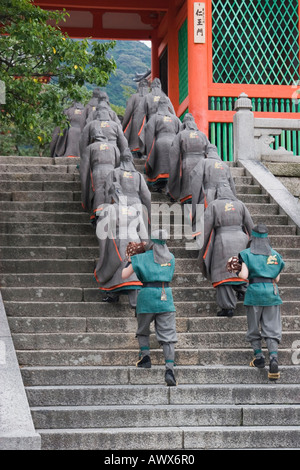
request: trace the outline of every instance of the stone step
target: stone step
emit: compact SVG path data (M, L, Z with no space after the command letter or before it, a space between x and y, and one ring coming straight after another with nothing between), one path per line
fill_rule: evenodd
M88 288L97 287L93 274L92 269L90 272L77 274L65 273L52 273L24 274L0 274L0 282L2 287L71 287L69 286L76 287ZM188 273L176 272L172 281L172 287L205 287L212 288L211 283L200 273ZM280 278L279 287L295 287L299 286L300 278L300 273L282 273Z
M154 449L159 450L173 449L188 449L190 453L194 449L202 450L227 449L278 449L278 442L282 448L299 448L300 431L298 426L278 426L215 426L175 427L123 428L105 429L101 428L87 429L71 429L39 430L42 441L42 450L102 450L132 450L149 449L152 455Z
M43 172L52 173L74 173L74 166L62 165L55 165L47 163L43 164L27 163L21 164L1 163L0 161L0 174L7 173L45 173Z
M47 223L51 222L60 223L79 223L77 224L89 223L89 214L82 211L81 213L77 212L70 213L62 212L36 211L22 211L18 213L13 213L10 211L3 211L1 214L1 222L12 222L12 216L17 217L18 219L18 223L31 222L43 222ZM278 215L278 206L275 204L270 204L266 205L262 204L246 204L252 216L266 214L269 216L271 214ZM171 212L171 221L175 216ZM153 212L153 216L159 213ZM154 206L154 211L157 209Z
M0 257L3 259L12 259L15 257L21 259L45 259L49 258L54 259L58 258L79 259L97 259L99 256L99 249L96 245L92 247L79 246L81 247L55 247L51 246L43 247L35 246L37 247L19 246L15 248L11 246L0 246ZM173 253L176 259L189 258L194 259L198 258L198 250L193 250L182 248L169 246L170 252ZM300 258L300 254L298 248L281 248L280 253L285 260L292 259L296 261ZM275 245L274 248L279 250ZM297 268L296 270L293 272L297 272Z
M125 333L135 333L137 326L136 318L121 317L103 317L99 311L99 317L53 317L49 316L45 317L28 316L8 318L10 328L11 332L19 334L26 333L90 333L100 332L103 333L114 333L117 331L121 331ZM176 329L178 333L230 332L247 331L247 321L246 316L240 316L231 321L227 318L195 317L180 317L177 314L176 321ZM283 315L282 322L282 327L283 331L300 331L300 320L298 315L291 316Z
M110 366L122 366L135 365L138 359L138 347L137 343L134 349L125 349L120 353L120 349L112 349L108 350L102 349L85 349L35 350L16 350L17 355L20 366ZM197 366L200 365L211 366L216 365L225 366L230 365L235 366L248 365L253 358L253 353L245 341L245 347L233 349L225 348L209 349L205 348L187 349L176 348L175 362L179 366L193 365ZM279 359L280 365L297 365L299 361L299 351L291 348L284 348L280 345L279 354ZM161 349L151 349L152 365L164 365L164 360L163 353ZM267 382L267 368L263 370Z
M80 192L81 188L80 181L73 181L74 179L74 174L70 173L66 173L73 178L73 180L69 181L63 181L62 179L59 181L51 180L53 181L43 181L35 180L31 181L21 180L17 177L18 173L13 173L15 179L8 179L7 176L4 180L0 179L0 183L1 191L5 192L26 191L66 191L68 190L73 191ZM247 176L238 176L233 178L237 187L246 185L248 186L252 184L252 178ZM62 174L59 175L62 177ZM27 173L23 173L26 175ZM1 164L0 167L1 170Z
M233 177L238 176L244 176L245 174L245 170L243 167L231 166L230 169L231 173ZM134 162L136 170L143 174L144 174L145 162L141 162L136 160Z
M241 200L242 202L247 203L257 203L266 204L270 203L270 197L266 194L243 194L242 192L237 194L237 198ZM151 193L151 199L152 203L170 203L170 198L166 195L162 193Z
M0 204L0 210L5 212L10 211L13 217L17 217L20 211L33 212L64 212L65 214L77 212L81 213L83 212L81 204L79 201L70 201L66 202L52 201L29 201L25 202L17 201L2 201Z
M4 259L0 264L0 272L3 273L66 273L93 273L94 271L96 258L86 259L66 259L67 254L66 247L58 251L54 248L49 250L50 255L46 258L37 258L41 251L37 251L34 247L30 252L24 252L32 258L18 259ZM175 267L177 273L181 270L192 270L195 272L199 271L196 259L189 258L177 259ZM51 254L55 254L57 251L61 259L51 258ZM292 259L293 267L297 267L296 262ZM24 254L20 250L17 255Z
M95 385L134 385L161 384L164 368L163 366L154 366L150 369L140 369L136 367L125 366L108 367L91 367L78 365L71 367L22 367L21 372L25 387L44 386ZM179 385L186 384L266 384L266 379L267 369L261 370L242 365L240 366L176 366L175 371L177 380ZM281 375L277 383L294 384L300 384L300 368L295 365L293 366L280 366Z
M36 302L53 301L78 302L82 301L91 302L102 302L103 293L98 287L92 288L60 287L31 287L29 290L28 287L3 287L1 290L4 301L27 301ZM214 301L216 294L214 288L201 287L197 288L193 287L173 287L173 295L174 301L184 301L201 302ZM279 288L280 295L283 301L288 300L300 300L300 289L297 287L284 286Z
M10 194L10 198L8 200L25 202L23 201L71 201L75 200L79 201L81 197L75 198L75 193L71 191L37 191L33 192L25 191L16 191L9 193L2 193L5 194Z
M189 301L204 302L216 300L215 299L216 294L214 288L201 287L197 288L193 287L187 287L183 288L179 287L172 287L174 301ZM279 288L280 295L283 301L288 300L300 300L300 289L297 287L284 286ZM90 302L101 301L103 295L100 289L83 288L84 301ZM25 293L21 291L27 288L15 288L15 293L13 292L13 288L3 288L4 295L9 295L5 293L10 290L12 297L7 300L17 300L17 290L20 290L20 295ZM50 299L46 297L52 294L49 292L51 288L40 288L38 292L42 289L44 291L42 295L45 295L45 301ZM31 292L31 294L25 297L24 300L29 300L34 298L34 292ZM58 288L52 288L54 296L56 292L60 292Z
M136 346L135 329L129 333L102 333L96 332L70 333L60 332L43 334L45 333L16 333L12 334L15 347L18 350L81 350L86 347L95 350L106 350L110 351L112 348L120 351L133 349ZM218 348L229 349L246 347L245 338L246 329L240 332L207 332L177 333L178 338L177 349L195 349L200 345L208 350ZM284 331L282 335L281 348L292 348L295 341L299 339L300 331ZM150 338L150 346L155 349L159 347L155 337L152 335Z
M94 273L95 262L97 258L83 259L70 259L67 255L67 250L64 246L59 249L56 247L49 247L48 252L46 248L41 251L41 249L32 248L31 251L19 249L16 253L18 257L23 256L23 259L13 259L14 254L9 246L2 253L3 259L0 264L0 273L29 273ZM197 258L177 258L175 265L175 272L188 272L200 273ZM284 273L300 273L300 262L296 259L289 259L285 258L285 264ZM50 256L58 254L60 258L53 256L53 258ZM42 258L44 253L49 258Z
M44 247L51 246L55 247L80 246L98 246L98 241L95 234L87 235L60 235L37 234L33 235L27 234L28 235L18 234L11 235L7 234L0 234L0 246L37 247ZM297 243L292 241L292 236L291 238L286 240L286 245L287 247L295 245Z
M38 165L36 164L43 165L72 165L80 163L80 157L60 157L54 158L50 157L28 156L17 156L11 155L13 156L0 156L0 163L3 164L9 163L17 165Z
M49 406L45 407L33 406L31 410L34 424L37 429L74 428L112 428L127 427L132 428L163 427L172 422L172 426L180 427L188 424L190 428L194 426L240 426L241 418L249 426L279 426L284 425L299 426L300 414L300 406L295 405L275 406L270 405L262 406L248 406L242 407L238 405L209 405L200 401L200 404L191 405L185 404L176 405L154 404L154 406L149 403L142 405L91 406L77 405Z
M293 405L293 409L297 411L291 424L300 424L300 407L299 402L300 384L270 384L208 384L181 385L169 388L163 385L106 385L43 386L27 387L26 392L31 409L34 414L34 407L43 402L43 407L39 408L39 412L46 411L45 407L50 407L50 416L52 407L60 406L70 409L72 415L76 418L76 410L80 411L80 406L85 409L98 407L102 410L104 406L119 405L192 405L196 407L200 405L256 405L260 404L271 405L287 404ZM35 423L38 428L45 427L62 427L64 422L69 427L78 427L79 423L70 422L71 416L58 423L52 422L56 419L52 416L53 421L41 425L41 421ZM95 423L89 423L86 427L100 427ZM164 379L164 374L162 370L162 384ZM56 414L59 420L59 413ZM92 415L96 417L98 413Z
M55 247L58 246L98 246L98 241L95 234L87 235L81 235L37 234L33 235L27 234L26 235L22 234L0 234L0 246L17 246L21 247L26 246L42 246L40 247L51 246ZM300 248L300 236L286 235L278 236L270 235L269 238L272 246L275 246L285 248ZM173 246L184 247L186 243L180 239L175 239L173 238L167 243Z
M9 192L4 193L0 192L0 201L11 201L12 199L12 194Z
M6 192L31 191L39 192L42 191L61 191L59 192L68 191L80 191L81 185L79 181L18 181L4 180L4 181L0 179L0 185L1 191Z
M57 223L66 223L89 224L90 220L89 214L82 212L67 213L63 212L36 211L21 211L17 213L13 213L10 211L4 211L0 213L1 223L15 223L16 218L19 223L48 223L52 222Z
M0 211L8 211L12 212L19 211L39 211L62 212L68 213L71 212L82 212L81 202L79 200L75 201L43 201L43 202L34 200L25 202L19 201L12 201L10 192L0 193L0 198L2 196L7 197L8 201L0 201ZM269 197L261 194L239 194L238 198L244 202L252 204L269 204ZM153 203L170 203L169 198L153 192L151 199Z
M62 181L60 182L80 181L80 177L79 173L31 173L10 172L6 173L1 173L1 181L22 182L39 182Z
M113 318L133 318L132 311L129 306L126 296L121 296L118 304L111 304L103 302L75 302L51 301L47 302L43 301L39 302L22 301L5 301L6 312L8 317L83 317L87 318L100 316L104 316L113 320ZM215 300L211 300L205 302L179 301L175 303L177 317L196 317L201 318L210 316L210 321L214 322L217 312L217 306ZM285 300L281 307L281 312L283 316L299 317L300 313L300 301L292 300ZM230 319L222 319L230 324L234 322L237 317L245 315L245 308L242 302L238 302L234 314L234 320L230 323Z
M38 201L42 200L47 201L67 201L71 200L80 201L81 199L81 192L79 191L20 191L15 190L13 191L0 192L1 200L5 201ZM236 185L236 190L238 194L261 195L261 190L260 186L252 185ZM163 197L161 202L170 202Z
M49 157L29 156L0 156L0 164L23 165L54 165L55 161L54 159Z
M91 227L90 223L82 223L80 224L64 222L59 223L47 222L20 222L17 224L11 221L12 222L0 222L0 233L13 233L31 234L40 233L51 233L55 234L57 233L84 234L87 232L96 231ZM283 225L287 224L287 215L262 215L254 214L252 217L254 224L260 223L264 223L269 226L279 225ZM169 233L173 233L172 226L168 226L168 220L172 225L174 216L172 212L169 217L165 217L164 225ZM282 228L283 233L287 234L290 233L295 233L295 229L292 225L290 232ZM181 226L180 233L184 233L184 227ZM176 224L178 227L178 222ZM153 218L154 214L152 214Z

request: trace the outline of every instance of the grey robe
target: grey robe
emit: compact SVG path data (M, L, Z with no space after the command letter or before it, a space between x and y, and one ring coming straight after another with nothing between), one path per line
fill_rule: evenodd
M174 200L180 198L180 202L184 202L192 197L190 175L194 167L198 164L200 160L203 161L206 155L209 142L205 134L198 130L195 123L190 122L186 124L185 128L178 133L174 139L170 151L170 171L168 187L170 195Z
M139 151L138 126L138 113L139 105L148 92L148 84L147 80L143 80L139 83L138 92L133 94L128 100L125 112L122 123L124 134L127 139L129 148L135 152Z
M50 146L51 150L51 155L54 157L80 157L79 142L82 130L85 124L86 118L86 110L84 106L80 103L75 102L72 106L64 111L64 112L68 119L69 124L68 128L63 130L63 135L59 135L61 130L58 128L55 129L52 138L53 141Z
M128 142L123 133L122 127L116 122L110 119L109 113L105 108L101 111L97 111L94 115L95 119L87 123L84 128L81 135L79 144L80 150L80 154L82 157L87 146L93 143L95 137L98 133L100 128L102 133L106 136L109 142L117 147L119 154L123 152L128 146Z
M213 286L216 287L221 283L244 282L226 270L226 263L231 256L236 255L247 247L253 224L250 214L244 203L234 197L228 185L225 185L220 191L218 198L210 203L204 213L204 235L203 246L199 253L199 264L202 272L205 277L212 282Z
M93 93L92 97L87 104L86 107L87 119L90 114L90 113L95 111L99 103L99 99L100 97L101 91L99 88L95 88L93 91Z
M169 153L173 141L180 128L181 122L175 115L170 113L165 105L161 102L157 113L151 117L146 126L145 139L145 148L147 156L147 159L145 163L145 170L147 177L147 181L150 186L159 182L164 182L166 183L169 177L170 161Z
M112 293L117 292L125 293L132 289L139 289L142 285L135 273L125 280L122 279L122 269L126 266L127 262L125 255L126 248L129 241L141 242L142 240L136 232L136 236L132 236L132 233L126 233L129 225L134 221L138 220L140 224L143 224L143 218L133 210L124 205L120 199L119 203L107 204L101 207L97 213L97 228L96 232L99 244L99 258L94 272L95 278L99 284L99 288L103 291ZM103 235L104 226L108 236Z
M132 162L128 161L124 161L121 154L121 159L120 166L116 168L108 175L105 186L106 202L109 202L109 193L111 188L114 183L118 183L120 186L124 195L127 199L127 206L142 204L141 211L145 217L145 227L151 222L151 195L144 178L142 174L136 170Z
M95 212L99 206L105 202L105 183L109 174L115 167L119 165L119 155L115 146L109 143L104 136L98 136L95 141L87 147L81 160L80 169L81 188L82 198L82 205L85 210Z
M228 183L234 196L236 196L235 184L234 183L230 168L227 164L220 159L215 146L209 144L207 158L200 161L198 163L191 172L190 178L192 201L192 212L193 228L196 224L196 214L197 204L204 204L205 209L216 197L217 191L217 187L220 182Z
M167 101L167 106L170 113L175 115L175 111L170 99L167 96L161 89L161 83L159 79L155 78L151 85L151 89L150 93L146 94L142 101L140 102L139 107L137 114L139 145L140 150L143 154L145 151L145 126L152 116L157 112L159 103L163 96Z
M100 98L97 106L95 110L91 111L86 120L86 123L91 122L89 121L95 120L95 113L103 108L107 110L109 114L111 120L115 121L117 124L121 125L121 123L116 113L110 106L108 101L104 98Z

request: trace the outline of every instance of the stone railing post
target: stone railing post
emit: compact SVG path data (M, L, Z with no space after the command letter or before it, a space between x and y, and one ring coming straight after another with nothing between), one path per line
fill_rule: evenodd
M254 124L254 115L252 111L252 105L251 101L246 93L241 93L239 97L235 103L235 112L233 119L233 129L234 151L234 160L248 159L255 160Z

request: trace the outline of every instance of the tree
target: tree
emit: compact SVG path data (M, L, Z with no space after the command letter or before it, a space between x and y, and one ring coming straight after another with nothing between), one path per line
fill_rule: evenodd
M1 128L11 127L11 131L23 136L24 142L39 144L42 149L46 143L50 141L52 129L56 126L65 127L66 123L63 111L72 101L86 101L89 97L88 91L84 85L88 83L102 87L106 85L110 75L116 68L115 61L106 56L107 52L116 45L114 41L100 43L86 39L81 41L72 40L59 29L58 23L65 20L67 14L65 10L61 11L46 11L32 4L32 0L0 0L0 79L5 83L6 93L6 104L1 106L0 121Z

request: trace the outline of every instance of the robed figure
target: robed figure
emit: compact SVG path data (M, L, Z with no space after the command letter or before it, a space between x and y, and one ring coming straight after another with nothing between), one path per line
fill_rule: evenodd
M105 108L98 108L93 115L94 119L88 122L83 129L80 139L79 146L80 144L80 155L82 156L87 146L91 144L94 140L99 131L105 135L107 139L111 144L115 145L119 152L120 153L124 151L128 146L127 140L124 135L121 125L115 121L111 120L108 110Z
M98 208L97 215L97 227L96 232L99 244L99 258L94 273L95 278L99 285L99 289L105 294L104 301L111 302L118 301L121 294L128 294L131 307L136 307L137 296L138 290L143 286L134 272L127 280L122 280L122 271L128 262L125 255L128 243L132 241L140 243L148 238L148 234L147 229L144 225L144 218L136 206L127 206L127 200L124 196L119 183L114 183L111 187L109 193L112 203L110 204L105 204Z
M172 199L177 200L179 199L181 203L187 202L191 200L192 196L190 176L192 171L197 164L205 159L209 145L209 141L205 134L198 129L193 117L189 112L184 116L182 129L174 138L170 151L170 170L168 186L169 193Z
M166 186L169 177L170 165L172 165L172 161L170 158L170 150L173 140L180 129L181 121L173 114L169 111L167 99L165 97L161 97L159 103L157 112L151 117L146 126L145 133L145 146L147 158L145 165L145 172L147 176L147 184L155 190L160 190Z
M122 123L123 132L128 142L128 145L131 151L135 153L139 156L141 155L139 150L138 127L138 115L139 105L143 99L149 91L149 87L148 82L145 78L139 82L138 87L138 91L129 97L127 104L125 112Z
M127 198L127 205L141 205L141 210L145 217L145 224L150 224L151 218L151 194L143 176L134 166L132 153L128 147L120 156L120 166L111 171L107 177L105 186L106 198L107 203L110 199L109 194L112 187L115 183L119 184L124 196Z
M204 277L210 280L217 293L217 303L221 309L218 313L219 316L232 316L237 301L236 292L240 293L240 299L245 292L247 284L247 280L239 278L227 271L226 264L229 258L235 255L246 248L253 225L253 222L249 212L244 203L236 198L229 187L228 183L221 183L217 189L217 198L209 204L204 213L204 230L203 245L199 253L199 262L200 268Z
M109 174L115 167L119 165L119 154L115 146L109 142L104 134L99 131L93 143L87 147L81 160L80 167L80 172L82 199L82 205L85 210L92 212L92 218L94 218L96 211L101 204L105 202L105 186L106 180Z
M80 103L74 102L72 106L65 110L64 113L67 117L68 127L62 131L59 127L55 128L50 146L50 152L52 157L80 157L79 142L81 134L86 122L86 108Z
M145 152L145 127L147 123L151 118L158 110L158 106L161 99L163 97L167 106L169 112L175 115L175 111L170 99L167 96L162 89L160 80L155 77L150 86L150 92L141 100L137 114L138 130L139 144L140 152L143 153Z

